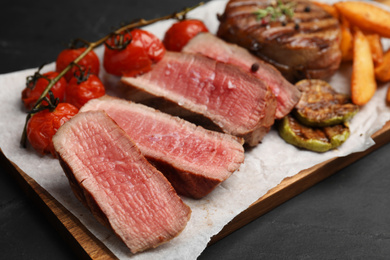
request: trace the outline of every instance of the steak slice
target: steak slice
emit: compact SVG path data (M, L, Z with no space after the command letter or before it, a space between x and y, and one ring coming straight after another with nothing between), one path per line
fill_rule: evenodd
M260 9L266 9L272 2L268 0L230 0L226 6L224 14L219 17L220 24L217 35L229 42L235 43L246 48L265 61L270 63L276 67L289 81L294 82L304 78L313 79L324 79L331 76L339 67L341 60L341 51L339 50L340 32L339 21L321 8L310 1L304 0L283 0L280 2L285 3L295 2L294 13L293 19L271 21L266 19L257 19L255 12Z
M192 53L198 53L219 61L236 65L242 67L243 69L252 73L257 77L265 82L271 89L277 100L276 118L281 119L290 112L298 102L301 95L300 91L292 84L286 80L276 68L253 55L246 49L234 44L228 43L210 33L200 33L189 41L182 51Z
M100 222L109 227L118 235L133 253L156 247L178 235L185 227L190 217L191 209L182 201L166 178L148 162L126 133L110 118L103 111L92 111L77 114L60 128L53 138L53 143L61 164L69 180L71 186L76 196L93 214Z
M137 77L123 77L122 82L144 93L167 100L184 110L201 116L215 125L214 129L218 128L224 132L238 137L242 137L248 145L253 146L258 144L274 123L276 104L276 99L266 84L251 74L236 66L219 62L199 54L193 54L173 52L167 52L162 60L157 63L150 72ZM155 107L166 112L172 112L172 110L164 110L164 102L154 102ZM135 100L136 94L129 98L138 102L142 99ZM181 116L181 112L175 115ZM204 124L208 128L213 128Z
M233 136L204 129L177 117L173 117L149 107L121 99L105 96L101 98L92 100L83 106L80 111L97 110L104 110L132 139L145 157L163 173L171 183L178 193L198 199L208 194L219 184L228 178L237 169L244 160L244 151L241 140Z

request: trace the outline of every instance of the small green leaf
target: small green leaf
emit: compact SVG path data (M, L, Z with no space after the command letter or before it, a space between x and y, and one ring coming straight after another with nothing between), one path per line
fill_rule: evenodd
M294 3L283 4L282 1L279 0L276 6L268 6L264 9L259 9L253 13L256 15L256 20L260 20L268 16L269 16L271 21L274 21L278 19L284 15L291 19L294 15Z

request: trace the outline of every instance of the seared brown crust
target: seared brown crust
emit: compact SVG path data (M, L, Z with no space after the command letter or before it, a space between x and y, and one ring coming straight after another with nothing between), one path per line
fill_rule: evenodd
M154 159L155 158L146 157L150 163L160 170L172 185L175 189L178 194L196 199L202 198L210 193L215 187L221 183L221 180L211 178L200 175L196 175L192 173L185 172L173 167L167 163L163 161Z
M227 5L224 14L219 17L221 23L217 35L227 41L235 43L248 49L262 59L270 63L280 70L287 79L292 82L305 78L326 78L332 75L338 69L341 59L341 53L339 49L340 31L338 20L333 17L318 6L306 0L296 0L294 15L292 19L285 22L277 21L273 21L266 23L256 19L255 11L269 6L271 1L263 0L230 0ZM284 3L292 1L283 0Z

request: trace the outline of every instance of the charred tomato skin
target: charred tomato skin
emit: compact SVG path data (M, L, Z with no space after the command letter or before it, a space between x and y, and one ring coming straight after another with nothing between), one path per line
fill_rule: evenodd
M208 32L208 29L202 21L194 19L185 20L179 21L173 24L166 32L164 37L163 42L167 50L172 51L181 51L184 46L195 36L199 33L204 32Z
M65 49L61 51L57 57L56 62L56 70L59 74L62 71L72 62L87 49L83 47L81 48L75 48ZM100 67L100 62L98 57L92 49L85 57L78 62L78 63L84 70L88 70L95 75L99 75ZM64 76L67 81L70 81L74 74L78 70L77 66L73 66L71 70L67 72Z
M22 91L22 99L24 106L27 110L31 110L49 83L48 79L40 78L36 81L35 86L27 87ZM63 102L67 84L66 80L62 77L58 82L54 84L51 90L55 98L59 98L59 102ZM51 71L43 74L41 74L45 77L52 80L60 74L54 71ZM43 101L41 105L47 105L47 101ZM49 97L49 95L46 96Z
M99 78L95 74L91 74L85 77L88 77L83 81L79 82L79 79L76 77L71 78L67 86L65 96L66 101L74 106L79 109L87 102L92 99L101 97L101 96L105 95L105 88L103 84Z
M52 111L46 109L36 113L29 119L27 126L27 138L32 147L39 153L43 155L51 153L55 158L55 151L53 146L52 139L53 135L57 132L58 128L76 114L78 113L78 109L74 106L68 103L59 103L56 108Z
M122 36L124 41L131 41L124 49L111 49L106 45L115 47L115 40L119 40L120 35L113 36L107 40L104 52L103 65L105 70L109 73L118 76L130 76L128 77L139 75L150 71L152 64L162 60L166 50L162 42L153 34L141 29L135 29L130 32L124 32Z

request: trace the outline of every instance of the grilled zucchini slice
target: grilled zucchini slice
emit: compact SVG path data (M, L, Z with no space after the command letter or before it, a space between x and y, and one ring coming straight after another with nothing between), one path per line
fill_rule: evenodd
M303 93L293 112L295 117L303 124L307 126L320 127L330 126L340 124L351 119L358 111L359 107L351 103L349 97L343 94L337 93L326 81L314 79L305 79L307 80L302 80L296 83L297 88Z
M304 149L313 151L318 152L325 152L338 147L345 142L348 138L350 134L349 127L345 124L340 124L332 126L324 127L309 127L302 124L291 115L286 115L279 123L279 133L282 138L287 142L293 145Z

